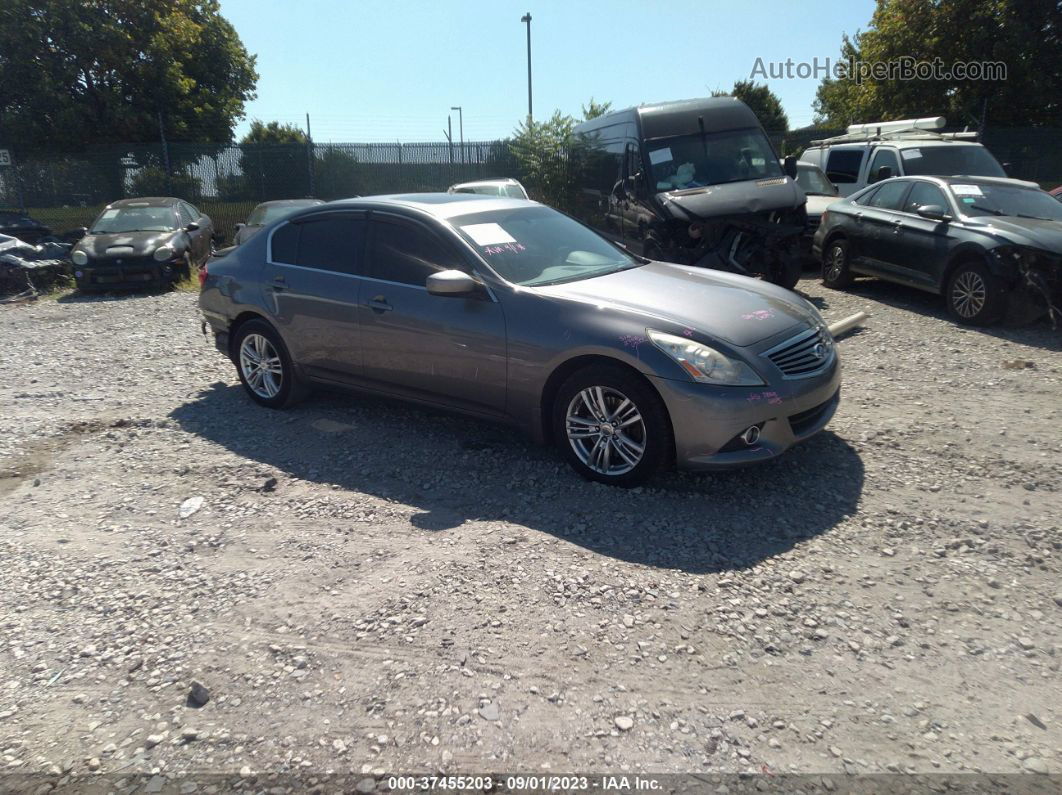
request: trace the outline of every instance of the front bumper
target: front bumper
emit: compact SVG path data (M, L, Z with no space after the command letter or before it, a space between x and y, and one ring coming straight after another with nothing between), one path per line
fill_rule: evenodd
M839 405L841 379L839 357L835 356L831 366L818 375L803 379L783 380L761 387L714 387L698 383L650 377L667 406L674 430L677 466L681 469L694 470L723 469L757 463L776 457L793 445L817 433L827 425ZM759 439L751 445L740 440L740 434L753 425L759 426Z
M75 280L78 287L84 289L98 288L105 289L141 288L147 286L167 284L177 278L176 270L171 263L161 263L153 261L120 264L90 263L84 266L73 266Z

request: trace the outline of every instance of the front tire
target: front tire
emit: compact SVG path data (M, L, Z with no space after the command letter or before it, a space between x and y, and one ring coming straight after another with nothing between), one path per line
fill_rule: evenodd
M779 286L792 290L798 283L804 266L800 258L791 256L772 264L769 269L768 276L768 281Z
M848 243L843 239L836 239L829 244L823 256L822 267L822 283L827 287L833 289L842 289L852 284L854 277L850 269Z
M300 400L305 394L305 389L299 381L289 355L278 333L266 321L252 320L240 325L233 342L233 356L239 378L251 399L263 406L278 409L287 408Z
M619 366L599 364L590 366L573 374L561 386L554 401L552 421L554 438L562 454L579 474L588 479L611 485L633 487L645 482L661 469L673 454L673 435L666 409L659 395L638 376Z
M971 325L988 325L997 322L1006 307L1007 293L997 277L981 262L973 260L959 264L951 274L947 282L945 299L949 312L959 323Z

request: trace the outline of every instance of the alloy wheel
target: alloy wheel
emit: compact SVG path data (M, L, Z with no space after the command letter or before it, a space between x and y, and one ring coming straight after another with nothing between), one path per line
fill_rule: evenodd
M845 252L841 246L835 246L831 249L830 258L830 264L827 273L827 279L831 281L835 281L840 277L843 272L845 263Z
M593 386L579 391L568 404L565 421L566 433L571 447L581 462L596 473L609 476L621 476L633 470L642 460L646 443L646 426L638 407L620 391L611 387Z
M987 286L981 275L974 271L968 270L959 275L953 284L951 299L956 312L962 317L968 319L975 317L983 310L987 299Z
M280 391L283 380L283 366L277 351L268 339L262 335L253 333L247 335L241 343L239 354L241 371L249 388L258 396L265 399L273 399Z

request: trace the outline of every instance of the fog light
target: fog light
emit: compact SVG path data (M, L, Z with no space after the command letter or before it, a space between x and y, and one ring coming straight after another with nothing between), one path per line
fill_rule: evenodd
M746 429L740 436L742 440L747 446L751 446L757 443L760 437L760 428L756 424Z

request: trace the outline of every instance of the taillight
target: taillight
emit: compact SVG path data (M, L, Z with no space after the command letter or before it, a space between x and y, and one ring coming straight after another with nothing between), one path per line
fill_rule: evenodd
M208 270L207 263L204 263L200 268L198 274L198 279L200 287L202 288L208 275Z

